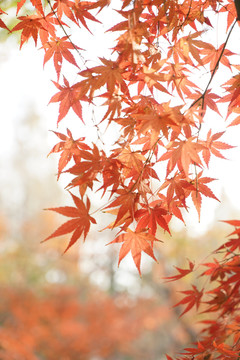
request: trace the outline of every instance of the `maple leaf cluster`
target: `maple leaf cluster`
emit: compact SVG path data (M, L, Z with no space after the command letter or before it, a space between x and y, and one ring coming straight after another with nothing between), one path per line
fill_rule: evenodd
M54 132L60 140L49 153L59 153L58 178L65 172L73 177L67 188L75 205L50 209L71 218L45 240L72 233L67 250L82 236L85 240L91 227L97 220L91 213L91 193L103 194L102 212L110 214L115 218L107 228L118 230L118 235L111 243L122 243L119 262L130 252L140 275L141 253L144 252L157 261L152 248L159 240L159 229L170 233L169 222L174 217L184 222L184 212L189 210L188 202L191 198L200 220L202 197L217 199L208 185L215 179L205 175L212 156L226 158L221 152L234 147L219 140L225 132L212 133L211 128L205 137L201 135L201 130L207 123L209 109L220 115L217 102L229 102L229 113L238 112L238 75L234 75L225 85L226 95L220 98L210 87L212 79L219 65L234 71L237 67L228 60L233 54L223 43L217 48L202 39L204 32L198 29L199 24L212 28L208 14L209 10L216 12L218 1L204 2L184 0L181 5L171 0L160 3L154 0L119 1L117 13L123 19L107 31L117 35L112 51L112 58L99 57L97 66L90 66L84 58L80 39L78 44L74 43L68 31L73 26L92 33L89 25L101 23L100 14L113 5L109 0L89 1L49 0L44 7L40 0L30 0L34 10L32 14L19 16L26 5L26 0L20 0L17 7L18 22L11 31L21 31L20 48L32 37L36 45L40 42L44 55L43 64L53 61L57 81L53 81L58 91L51 99L49 103L59 103L58 126L72 109L76 116L85 124L84 108L92 106L103 98L107 100L101 104L106 113L98 119L96 127L104 123L118 129L120 136L111 147L104 147L100 140L92 145L85 136L75 140L69 128L66 133ZM211 75L207 86L203 89L190 79L196 68L209 69ZM77 71L77 81L71 85L63 71L66 61ZM224 17L227 7L222 6L219 13ZM228 28L235 21L233 17L227 20ZM238 116L230 125L239 124ZM182 105L177 105L173 98L179 99ZM71 192L79 191L79 196Z
M185 296L174 306L184 306L181 316L195 307L201 315L201 322L203 325L199 341L192 347L188 347L176 360L189 360L193 359L202 360L212 360L216 359L225 360L230 359L235 360L239 359L240 350L239 331L239 316L240 272L239 268L240 262L240 220L230 220L225 222L235 227L234 231L230 235L226 242L218 248L212 254L213 258L212 261L201 263L197 266L190 261L188 269L177 268L178 274L164 278L168 281L174 281L182 278L191 273L198 272L200 277L204 279L202 288L192 285L192 289L180 292ZM171 356L167 355L167 360L172 360ZM206 318L202 319L205 314Z

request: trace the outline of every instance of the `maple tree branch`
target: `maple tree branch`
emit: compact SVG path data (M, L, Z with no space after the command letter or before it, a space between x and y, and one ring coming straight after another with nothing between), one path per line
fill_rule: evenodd
M182 24L179 26L179 30L181 30L181 29L185 24L190 14L192 6L192 0L190 2L190 3L189 7L188 12Z
M148 164L149 164L154 153L155 147L156 149L157 144L162 137L161 135L154 144L150 150L150 153L147 158L143 165L142 169L137 178L135 182L131 187L129 191L129 193L132 192L132 191L138 183L142 175L144 170Z
M233 24L228 34L225 42L221 52L214 68L212 74L206 87L202 95L193 102L189 108L189 109L195 105L196 103L202 99L203 101L202 108L204 103L204 98L209 87L217 70L222 57L231 34L234 27L237 22L237 19L236 19Z
M201 107L203 112L204 106L204 99L207 91L219 66L219 64L220 62L231 34L234 27L238 20L236 19L233 24L227 36L226 40L219 56L212 73L210 78L204 91L202 95L192 103L189 109L195 105L196 103L202 99L202 102ZM198 194L198 176L196 166L196 164L194 164L196 179L196 197ZM201 128L201 124L200 122L197 134L197 141L198 141Z

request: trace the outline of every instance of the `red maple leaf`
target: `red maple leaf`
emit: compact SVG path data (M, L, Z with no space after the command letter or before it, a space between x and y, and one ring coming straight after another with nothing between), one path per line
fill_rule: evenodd
M177 303L174 307L181 305L185 305L186 303L186 307L182 313L181 313L180 317L184 315L187 312L195 305L197 309L199 308L201 299L203 295L203 288L200 292L195 285L192 285L193 290L179 291L183 294L186 295L182 300Z
M135 215L136 209L137 204L139 200L139 194L132 192L127 188L125 189L121 189L115 192L120 195L108 205L105 209L112 208L118 208L113 213L117 213L116 219L115 221L111 226L111 228L119 226L124 223L124 224L123 228L126 229L129 224L133 221ZM108 212L112 213L112 210Z
M141 204L142 208L138 210L135 214L135 217L138 222L137 226L137 230L149 229L149 233L150 233L155 236L157 229L157 224L163 229L169 233L170 235L170 232L166 215L169 214L167 210L161 206L161 201L155 201L151 203L148 206L144 204Z
M57 123L59 123L67 114L71 107L73 110L79 118L83 121L82 115L82 111L81 100L85 101L89 100L83 92L78 82L72 86L70 86L69 83L65 77L64 78L64 86L62 86L57 83L53 81L55 85L60 91L56 94L52 96L49 103L58 102L60 102L59 109L59 114Z
M164 277L165 278L162 278L167 280L167 282L174 281L186 276L187 275L193 271L194 267L194 263L189 260L188 259L189 265L189 269L182 269L178 267L174 266L178 271L180 273L172 276Z
M220 141L216 141L225 133L223 132L221 132L211 135L211 129L210 129L207 135L207 137L206 142L200 142L202 143L207 147L203 150L202 155L207 166L209 166L209 163L211 155L212 154L219 158L226 159L221 153L220 150L224 150L234 148L234 146L229 145L226 143Z
M62 16L65 14L67 17L73 21L75 21L74 16L72 10L72 8L74 4L74 2L69 0L55 0L54 4L53 5L53 9L56 13L59 20L61 20Z
M44 15L43 7L42 6L42 1L40 0L30 0L32 4L41 15ZM26 0L20 0L19 2L18 0L17 7L17 15L24 4L25 4Z
M167 167L167 177L175 167L177 165L180 171L184 171L186 177L188 177L189 170L190 164L194 164L201 167L202 163L200 158L198 154L201 151L205 149L205 146L195 141L196 137L190 137L186 140L181 140L172 142L170 148L166 153L161 156L160 160L165 160L169 159Z
M202 195L206 196L207 197L212 198L218 201L220 201L214 194L212 191L206 184L215 180L217 180L216 179L208 177L201 177L203 173L202 170L196 177L195 179L191 181L187 184L187 183L182 186L186 187L186 189L187 197L190 193L195 207L198 213L199 221L200 221L201 206L202 200Z
M8 30L10 32L12 31L10 30L9 30L5 23L0 19L0 28L2 28ZM5 12L4 12L0 7L0 15L5 14L7 13Z
M54 211L62 215L73 218L62 225L48 237L41 242L44 242L52 238L64 235L73 232L72 236L68 245L64 252L65 253L80 237L83 233L85 239L90 229L90 223L96 224L96 220L91 216L89 215L90 203L89 198L87 198L86 205L84 203L81 199L70 193L74 202L77 207L65 206L66 207L50 208L46 210Z
M33 14L33 15L17 17L19 18L17 19L21 21L16 25L14 27L11 31L17 31L22 30L21 37L20 48L21 50L22 45L26 42L32 37L35 43L35 46L37 46L38 35L41 30L45 30L41 22L42 18L38 15Z
M183 174L181 173L176 172L174 176L169 179L166 179L166 180L160 188L159 190L164 190L167 186L167 199L168 207L172 201L174 197L174 193L176 196L180 201L185 208L186 208L186 199L187 195L185 189L188 183L185 178Z
M61 38L58 37L54 38L52 38L44 44L42 48L46 49L45 50L43 65L53 57L54 64L57 75L57 79L59 80L60 72L61 72L62 62L63 58L64 58L69 62L79 68L72 53L68 49L74 50L76 49L80 49L78 46L74 45L69 41L67 41L68 37L69 36L65 36Z
M144 231L138 231L134 232L128 228L126 233L122 234L118 236L112 241L107 244L107 245L115 243L123 243L120 250L119 256L119 260L118 265L119 265L123 258L131 251L132 257L140 275L141 275L140 265L141 263L141 252L143 251L151 257L157 262L157 260L153 252L153 241L160 241L155 238L152 234L147 233Z
M196 102L193 103L196 104L200 107L201 107L205 112L208 106L211 110L212 110L217 113L221 116L221 115L216 104L217 100L221 97L213 93L211 93L211 90L207 90L203 97L201 93L201 92L197 90L194 94L189 94L188 97L196 101Z
M62 171L66 166L72 158L82 155L80 149L89 150L91 150L89 146L83 142L85 139L85 137L82 137L76 140L73 139L71 131L68 128L67 131L68 136L65 135L57 132L53 131L62 141L61 141L55 145L49 153L48 156L52 153L62 152L59 160L58 167L58 180Z
M80 22L87 30L91 33L87 25L85 18L95 22L102 23L94 17L88 10L89 10L93 7L94 3L87 1L75 0L75 3L73 7L72 8L74 15L76 19L76 23Z

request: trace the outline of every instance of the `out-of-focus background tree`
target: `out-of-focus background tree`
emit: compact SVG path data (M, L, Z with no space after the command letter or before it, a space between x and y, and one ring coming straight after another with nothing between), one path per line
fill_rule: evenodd
M47 135L47 129L51 128L51 110L45 108L49 98L43 86L50 86L48 77L44 77L41 57L37 57L37 50L23 50L16 58L17 37L6 40L6 30L1 30L0 74L7 79L5 91L0 97L1 104L1 127L2 137L0 159L1 170L0 177L0 289L1 293L0 310L0 359L5 360L103 360L126 360L136 359L163 360L165 352L177 352L186 344L195 340L196 325L191 315L179 318L179 309L172 306L180 299L177 292L187 286L187 282L195 279L188 279L178 283L165 284L162 278L171 274L173 270L172 265L183 266L186 258L202 260L204 255L219 245L227 233L223 224L215 223L200 237L191 239L184 228L174 232L174 242L163 233L161 237L164 241L164 246L160 245L158 254L159 264L154 265L149 261L144 264L143 278L141 280L136 271L126 265L117 270L117 254L103 245L110 241L102 234L92 233L88 242L80 247L74 246L66 255L61 256L64 247L59 239L44 244L40 243L58 224L59 219L54 214L41 210L56 203L61 203L62 194L61 189L56 186L56 159L45 159L51 147L50 135ZM228 205L228 199L222 196L224 214L216 214L216 218L235 217ZM1 5L2 9L11 12L17 1L3 1ZM29 94L38 94L36 100L28 96L24 98L25 91ZM30 66L31 62L36 62L32 71ZM39 110L44 105L44 114ZM15 50L11 49L15 42Z

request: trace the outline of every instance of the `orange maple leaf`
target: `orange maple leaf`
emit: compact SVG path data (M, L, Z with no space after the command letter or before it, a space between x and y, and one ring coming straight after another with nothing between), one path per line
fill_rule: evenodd
M202 60L204 64L208 64L208 62L210 66L210 70L213 71L216 65L223 48L225 46L224 42L218 49L215 49L215 47L209 43L207 48L202 49L202 50L201 54L205 56L202 58ZM233 52L227 49L225 49L223 54L222 54L220 59L220 63L227 67L231 70L232 68L232 66L229 60L229 57L235 55Z
M74 16L72 10L71 10L74 4L74 2L67 0L55 0L54 4L53 5L53 9L57 14L59 20L61 20L61 19L64 14L70 19L73 21L75 21Z
M81 196L83 196L87 188L88 187L92 189L93 181L98 181L97 176L102 171L103 165L104 152L100 153L96 145L94 143L93 149L87 150L81 150L81 154L77 157L75 165L66 171L67 172L77 176L68 184L67 188L72 188L78 186L80 191Z
M59 85L57 82L53 81L56 87L60 90L57 94L53 95L49 102L50 103L56 102L60 102L59 109L59 114L57 124L67 115L68 111L69 111L71 107L73 110L80 119L84 122L82 116L82 106L80 101L88 101L88 99L81 89L80 83L77 83L72 86L68 85L70 84L64 76L64 86Z
M143 251L151 257L157 262L157 260L153 252L153 241L161 241L157 239L151 234L147 233L144 231L137 231L135 232L127 228L127 232L118 236L112 241L107 244L107 245L115 243L119 243L123 242L120 250L119 257L118 266L123 259L131 250L132 257L140 275L141 275L141 271L140 267L141 261L141 252Z
M137 204L139 200L139 194L137 193L132 192L127 188L125 189L121 189L115 192L118 194L120 194L116 199L111 202L105 209L112 208L117 208L117 216L115 221L111 227L111 228L116 227L120 225L124 222L125 222L124 228L130 224L133 220L135 215L136 209Z
M186 295L182 300L177 303L174 307L181 305L185 305L186 303L186 307L184 310L181 314L180 317L184 315L187 311L188 312L195 304L197 309L199 308L201 299L203 295L203 288L200 292L195 285L192 285L193 290L181 291L180 291L181 293Z
M207 197L212 198L218 201L220 201L214 194L212 191L206 184L215 180L215 179L208 177L201 177L203 172L201 171L196 177L193 181L190 181L187 185L187 183L182 186L186 187L186 189L187 197L190 193L195 207L198 213L199 220L200 222L200 216L202 199L202 195L206 196Z
M200 158L198 154L201 151L205 149L205 146L195 141L194 143L195 137L190 137L186 140L181 140L172 142L170 148L166 153L161 156L160 160L165 160L169 159L167 167L167 177L175 167L177 165L180 171L184 170L183 171L188 179L188 175L190 164L194 164L201 167L202 163Z
M206 111L207 107L219 114L221 117L221 115L216 104L217 100L221 97L213 93L211 93L211 90L207 90L203 97L200 91L196 91L196 93L188 95L188 97L195 100L194 104L198 105L198 106L202 107L203 110Z
M181 38L178 41L172 48L168 53L168 57L169 56L173 53L174 62L177 63L179 62L179 59L181 59L188 64L195 66L190 56L190 55L199 63L197 64L203 65L203 62L200 56L201 52L200 49L206 48L210 48L212 46L211 45L201 40L197 40L196 38L200 36L202 33L202 31L197 31L197 32Z
M220 141L216 141L224 134L224 131L211 135L211 129L210 129L207 135L207 137L206 142L201 142L204 143L205 143L206 147L203 151L202 154L204 160L207 166L209 166L209 163L211 155L212 154L219 158L226 159L221 153L220 150L224 150L234 148L234 146L229 145L226 143Z
M164 68L164 70L171 74L169 77L168 83L171 84L172 90L176 89L177 92L179 96L183 99L184 99L184 95L189 96L192 92L192 90L198 88L198 86L191 81L189 80L188 75L186 72L190 72L187 68L180 63L175 63L177 64L167 64L167 67Z
M159 190L164 190L167 186L167 200L168 208L174 197L175 193L178 200L179 199L182 205L186 208L186 194L184 186L188 185L188 183L185 178L183 174L176 172L174 176L169 179L166 179L166 180L160 188Z
M21 50L22 45L26 42L32 37L34 39L35 45L36 46L37 46L38 34L41 30L45 30L42 24L41 20L42 18L38 15L33 14L33 15L17 17L19 18L17 19L21 21L16 25L14 27L11 31L17 31L22 30L21 37L20 48Z
M142 208L137 211L136 210L135 216L138 221L137 228L140 231L147 228L152 235L155 235L157 230L157 224L163 229L169 233L170 235L170 232L166 215L168 214L168 211L161 206L161 201L155 201L151 203L148 206L144 204L141 204Z
M72 5L72 10L74 14L76 21L75 21L79 26L79 22L91 33L87 25L85 18L95 22L101 23L102 22L98 20L87 10L89 10L94 7L94 3L87 1L75 0L75 2L73 6Z
M194 267L194 263L189 260L188 261L189 265L189 269L182 269L178 267L174 266L177 269L178 273L178 274L172 276L164 277L162 278L167 280L167 282L175 281L180 279L184 277L193 271Z
M86 93L89 89L90 93L89 95L91 99L94 92L100 88L105 85L109 94L109 98L112 94L116 93L116 89L120 89L124 94L130 97L128 87L123 76L125 69L117 62L113 61L104 59L105 58L99 58L103 64L86 70L81 71L79 74L87 79L81 82L86 88Z
M41 15L44 15L43 7L42 6L42 1L40 0L30 0L32 4ZM17 7L17 15L24 4L25 4L26 0L20 0L19 2L18 0Z
M81 155L81 153L80 149L89 150L91 150L89 146L83 142L85 139L85 137L82 137L76 140L73 139L71 131L68 128L67 131L68 136L65 135L57 132L53 131L62 141L61 141L55 145L49 153L48 156L52 153L56 153L62 151L59 161L58 166L58 179L63 169L64 169L71 159Z
M53 57L54 64L57 75L57 79L59 80L59 78L61 70L63 57L69 62L79 68L72 53L68 49L74 50L76 49L80 49L78 46L74 45L69 41L67 41L68 37L69 36L65 36L61 38L57 37L53 38L44 44L42 48L46 49L45 50L43 65Z
M91 216L89 215L90 203L89 197L87 198L86 205L84 203L81 199L71 193L70 193L74 202L76 207L67 206L63 207L53 208L48 208L47 210L54 211L62 215L73 218L63 224L54 232L48 237L41 242L44 242L52 238L64 235L73 232L72 236L68 245L64 252L65 253L80 237L83 233L85 239L90 229L90 223L96 224L96 220Z

